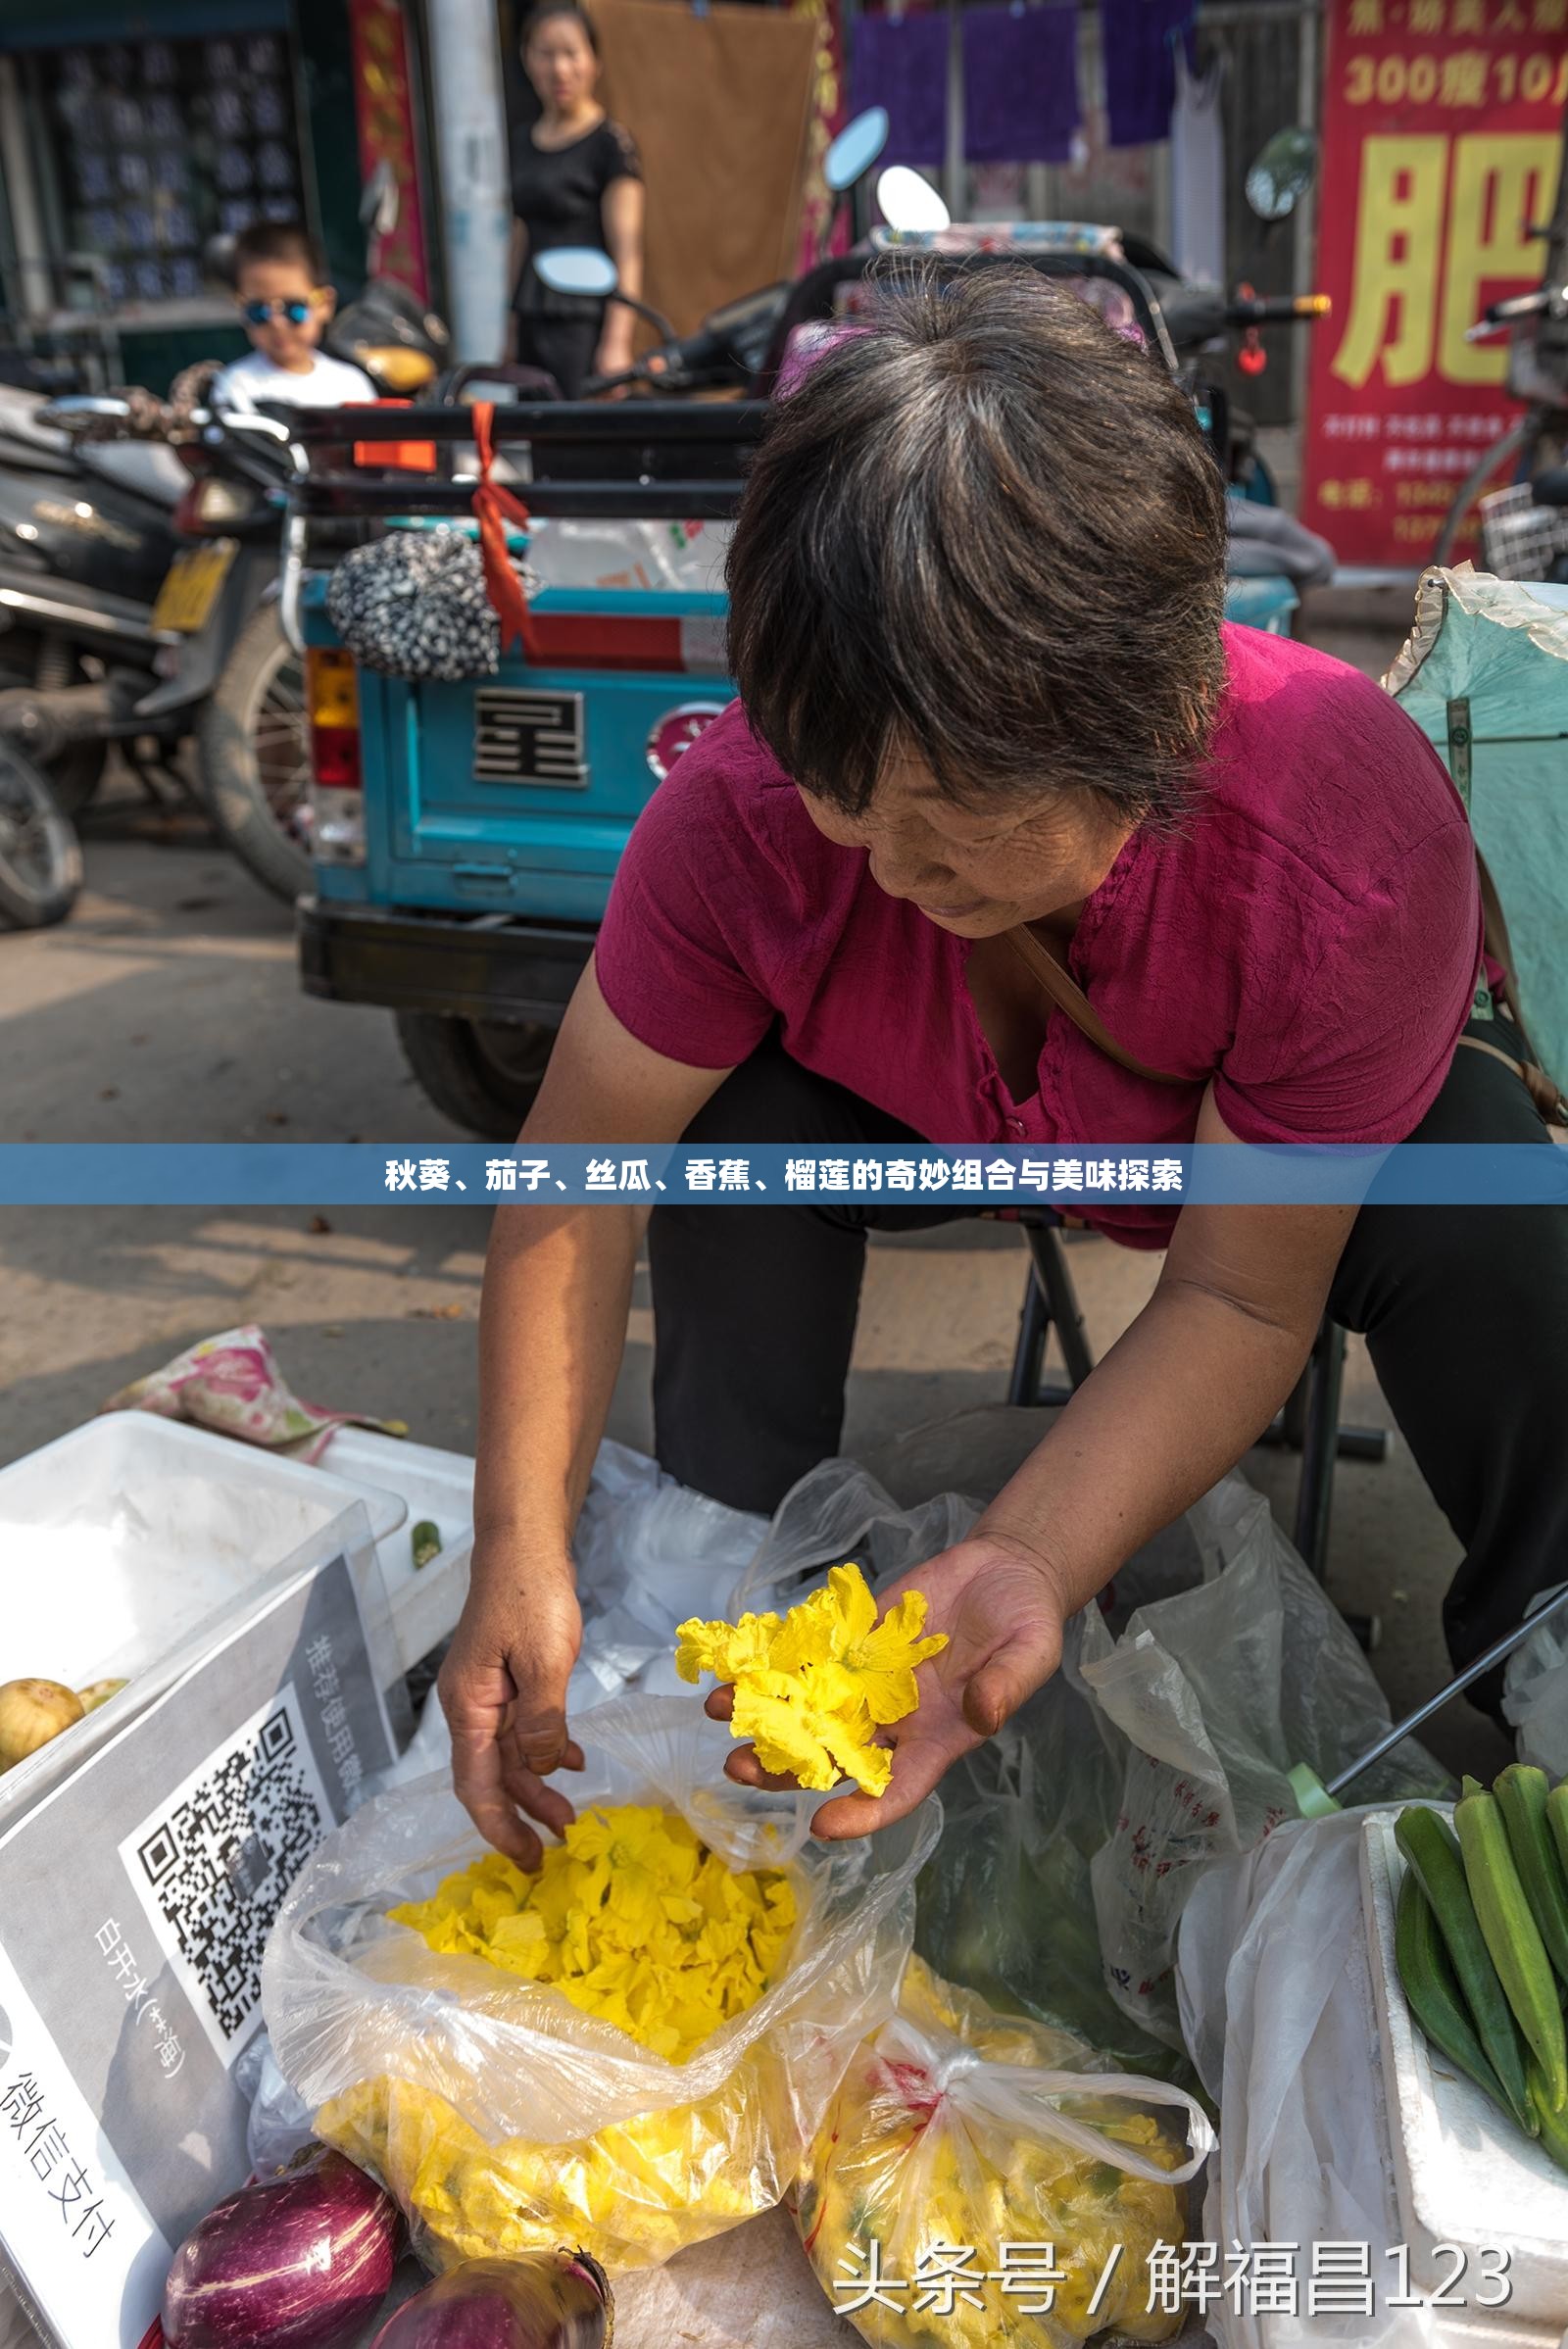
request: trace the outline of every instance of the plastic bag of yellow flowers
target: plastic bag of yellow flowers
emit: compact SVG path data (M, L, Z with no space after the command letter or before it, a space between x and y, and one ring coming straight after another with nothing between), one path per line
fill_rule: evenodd
M808 1837L817 1796L761 1794L722 1776L731 1738L695 1698L623 1697L597 1708L580 1727L588 1768L564 1782L579 1823L532 1880L485 1849L443 1781L369 1802L320 1847L292 1888L268 1945L263 2005L277 2064L324 2137L380 2177L401 2203L429 2265L572 2241L615 2273L654 2264L778 2202L788 2188L857 2045L891 2015L912 1935L914 1881L941 1830L936 1802L866 1841L829 1846Z
M1161 2307L1156 2246L1172 2257L1185 2239L1186 2187L1215 2142L1207 2119L1194 2100L1163 2081L1112 2074L1083 2041L1029 2021L1006 2018L909 1960L896 2016L858 2050L818 2130L792 2200L799 2228L824 2289L867 2342L902 2349L1071 2349L1105 2329L1130 2342L1162 2342L1180 2329L1184 2318ZM1186 2147L1168 2126L1179 2113Z

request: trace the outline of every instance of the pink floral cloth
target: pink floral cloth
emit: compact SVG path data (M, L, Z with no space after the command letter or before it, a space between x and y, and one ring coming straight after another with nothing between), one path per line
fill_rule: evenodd
M408 1435L406 1423L324 1409L297 1399L282 1377L266 1335L257 1325L245 1325L199 1342L163 1368L129 1384L103 1405L103 1411L143 1410L172 1420L181 1420L316 1465L339 1426L361 1426L399 1437Z

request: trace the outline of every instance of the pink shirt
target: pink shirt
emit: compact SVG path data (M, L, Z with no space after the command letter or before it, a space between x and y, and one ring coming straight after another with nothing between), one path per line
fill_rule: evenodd
M787 1052L939 1144L1191 1143L1206 1085L1232 1132L1255 1143L1390 1144L1408 1136L1437 1097L1471 1007L1483 928L1472 843L1463 807L1435 750L1380 687L1347 666L1280 637L1227 628L1229 691L1202 786L1177 837L1138 832L1086 905L1070 949L1070 969L1113 1036L1144 1064L1191 1078L1180 1088L1137 1079L1104 1055L1058 1010L1049 1019L1034 1095L1011 1098L963 981L967 945L875 886L862 852L833 845L816 830L790 780L732 706L680 759L639 819L619 868L596 954L600 987L623 1026L656 1052L691 1066L727 1069L750 1055L777 1020ZM1133 1246L1163 1246L1174 1208L1085 1205L1085 1220Z

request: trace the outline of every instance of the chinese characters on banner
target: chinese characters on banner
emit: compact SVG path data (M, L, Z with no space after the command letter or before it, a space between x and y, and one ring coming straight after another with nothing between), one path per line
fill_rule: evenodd
M1333 316L1314 330L1300 518L1331 541L1345 564L1410 568L1426 561L1458 483L1518 410L1505 393L1506 337L1467 344L1464 333L1491 301L1540 283L1545 249L1527 229L1548 220L1555 194L1568 77L1568 0L1328 0L1317 286L1333 298Z
M372 269L404 285L424 303L430 296L421 214L416 146L404 19L400 0L349 0L362 176L368 183L379 164L390 166L401 197L397 222L372 256Z
M810 269L820 257L822 244L837 201L827 185L822 171L828 145L845 121L841 0L792 0L794 13L812 19L818 30L801 222L801 242L796 265L800 274ZM830 249L837 254L849 250L850 226L848 215L837 223Z

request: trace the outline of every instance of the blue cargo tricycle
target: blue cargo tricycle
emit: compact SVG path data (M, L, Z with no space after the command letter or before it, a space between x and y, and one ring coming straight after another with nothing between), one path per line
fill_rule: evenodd
M416 681L356 668L327 618L325 579L307 568L301 606L315 789L314 892L299 908L302 983L314 996L389 1007L415 1076L432 1102L457 1123L487 1137L514 1138L533 1100L564 1008L590 954L619 857L637 815L675 759L734 695L725 667L721 549L768 399L658 398L612 402L529 402L494 410L496 450L525 465L530 564L546 582L530 599L531 652L505 656L495 676L465 684ZM345 449L343 417L320 412L298 420L310 469L294 485L296 550L319 521L371 520L401 528L467 517L475 481L453 468L474 432L468 412L449 406L355 415L356 450ZM1077 281L1094 275L1129 289L1152 350L1171 351L1147 278L1109 255L1029 252L1030 264ZM830 312L835 269L781 289L757 385L769 389L795 333ZM1233 581L1233 617L1287 631L1297 596L1285 578ZM425 443L437 469L411 474L407 445Z

